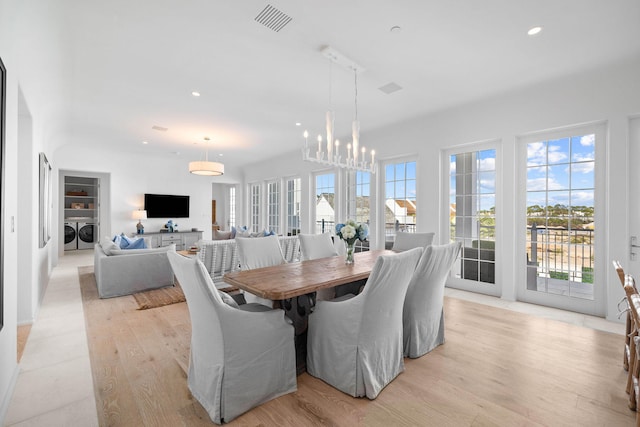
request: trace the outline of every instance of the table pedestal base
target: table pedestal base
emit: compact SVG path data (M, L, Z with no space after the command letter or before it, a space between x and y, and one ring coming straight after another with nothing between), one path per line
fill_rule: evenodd
M296 366L297 374L299 375L306 371L307 341L308 318L315 304L316 292L284 300L278 301L277 304L285 311L285 315L293 322L295 332Z

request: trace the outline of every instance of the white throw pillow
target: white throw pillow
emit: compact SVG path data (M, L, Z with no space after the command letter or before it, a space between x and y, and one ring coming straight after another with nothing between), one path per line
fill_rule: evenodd
M120 250L119 246L112 241L109 237L103 237L101 242L100 244L103 250L106 255L112 255L113 250Z

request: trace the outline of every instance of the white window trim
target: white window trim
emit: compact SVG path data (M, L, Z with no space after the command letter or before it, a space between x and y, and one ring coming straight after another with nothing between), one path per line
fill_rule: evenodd
M441 218L439 227L440 243L444 244L450 242L449 216L450 184L450 156L463 153L490 150L496 150L496 194L496 220L495 239L496 243L495 260L495 284L452 277L448 278L446 283L448 287L495 296L502 296L503 288L503 282L502 278L504 269L503 253L507 248L506 242L503 242L503 197L504 189L502 179L503 172L502 161L503 154L502 145L502 140L498 139L471 143L456 146L441 150L441 187L440 196Z
M375 185L379 191L376 191L376 196L372 203L375 203L375 219L371 218L372 223L377 224L375 228L375 236L372 229L370 229L370 235L374 235L372 238L372 247L379 249L384 249L386 241L385 228L386 227L385 218L386 188L386 166L392 164L412 162L416 162L416 231L420 231L420 219L417 214L421 211L420 191L421 181L420 163L417 155L409 155L405 156L401 156L386 158L379 161L379 165L378 172L371 177L371 186Z
M334 169L326 169L312 172L312 191L310 195L310 200L312 200L311 207L312 213L311 234L316 234L318 225L316 205L317 207L317 177L320 175L334 174L334 222L337 223L340 219L341 212L340 209L342 205L339 201L343 193L338 190L340 189L341 175L338 170Z

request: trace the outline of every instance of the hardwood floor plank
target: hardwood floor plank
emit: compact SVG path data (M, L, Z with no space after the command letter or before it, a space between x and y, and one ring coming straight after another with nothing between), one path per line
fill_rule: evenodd
M464 426L635 425L635 413L627 409L627 396L624 390L626 375L621 363L623 336L604 332L452 298L445 298L446 343L419 359L405 359L405 371L382 391L375 401L353 398L306 374L298 375L298 391L268 402L244 414L227 425L236 426ZM205 411L189 392L186 377L188 367L191 329L187 304L183 303L140 311L131 297L98 300L97 293L82 290L100 426L197 426L212 425Z

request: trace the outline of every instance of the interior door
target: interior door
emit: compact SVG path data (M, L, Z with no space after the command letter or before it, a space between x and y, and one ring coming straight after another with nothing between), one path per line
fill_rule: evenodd
M640 194L637 190L640 183L640 169L632 166L640 164L640 117L636 117L630 120L629 127L629 193L628 197L629 207L629 244L631 244L631 238L636 237L633 244L640 246L640 224L637 213L640 212ZM620 260L625 271L631 274L635 277L640 277L640 248L632 248L629 245L628 257Z

